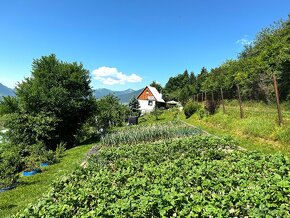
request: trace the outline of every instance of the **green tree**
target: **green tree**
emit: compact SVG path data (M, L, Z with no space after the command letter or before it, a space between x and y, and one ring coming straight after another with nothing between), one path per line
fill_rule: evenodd
M16 97L8 96L3 96L0 102L0 113L1 117L2 115L14 113L19 112L18 101Z
M131 115L134 115L139 116L140 114L140 105L138 100L135 96L133 97L132 97L129 103L129 107L130 109Z
M27 143L32 143L38 140L42 140L45 145L50 148L56 148L56 145L63 141L72 146L75 142L75 137L78 131L87 120L94 114L95 108L95 99L93 96L93 92L90 86L90 80L89 71L83 68L83 64L73 63L69 63L58 60L54 54L48 56L44 56L39 59L34 60L32 64L32 75L17 86L16 91L16 96L18 100L19 113L15 114L12 117L10 126L11 132L18 139L13 141L15 143L22 143L22 141L17 141L27 132L31 132L28 137ZM34 116L36 120L34 125L28 125L34 122ZM43 131L40 135L39 131Z
M118 97L115 96L111 94L106 96L97 101L96 124L98 130L103 132L107 132L110 128L110 127L117 126L122 126L124 122L130 113L129 107L121 104L120 103Z
M161 93L163 89L162 86L155 81L153 81L150 85L150 86L155 87L158 91L159 92Z
M193 97L193 95L195 92L194 86L188 84L184 86L181 90L179 94L179 96L178 100L184 105L189 99Z

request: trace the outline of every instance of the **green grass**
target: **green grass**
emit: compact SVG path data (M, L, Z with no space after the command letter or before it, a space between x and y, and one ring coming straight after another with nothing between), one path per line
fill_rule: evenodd
M37 174L33 176L27 177L21 177L20 183L16 188L6 192L0 194L0 217L9 217L22 210L27 207L31 203L35 203L43 194L47 193L50 188L52 183L56 180L60 178L73 172L77 166L81 163L89 149L94 145L92 144L88 144L80 146L65 151L65 156L61 159L60 163L54 164L45 168L41 174Z
M154 115L150 114L146 114L142 117L139 118L139 125L147 125L159 123L166 123L170 121L175 121L179 118L177 117L179 112L178 108L173 108L166 110L162 110L162 114L156 119L156 118Z
M290 153L290 113L284 109L289 106L286 104L282 105L283 111L282 110L284 123L282 127L279 127L277 123L277 114L275 105L267 105L262 103L246 102L243 104L245 118L240 120L239 107L236 101L226 103L226 114L223 114L221 109L214 115L210 116L206 116L201 120L196 113L187 120L183 114L179 114L179 118L185 122L196 126L216 135L230 135L240 142L241 146L250 150L258 150L267 153L271 153L280 151L289 155Z

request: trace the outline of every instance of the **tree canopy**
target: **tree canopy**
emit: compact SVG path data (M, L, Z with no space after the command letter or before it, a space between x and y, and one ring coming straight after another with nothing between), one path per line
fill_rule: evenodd
M16 97L18 104L18 111L12 115L7 123L11 133L10 135L13 143L26 143L30 144L34 143L38 140L44 142L46 146L53 148L62 141L71 146L75 143L75 136L81 127L94 113L96 107L93 92L90 86L90 80L89 71L83 68L83 65L75 62L69 63L58 60L54 54L48 56L44 56L39 59L34 60L32 64L32 75L16 86ZM25 133L30 132L26 141L21 140L21 136L27 134Z

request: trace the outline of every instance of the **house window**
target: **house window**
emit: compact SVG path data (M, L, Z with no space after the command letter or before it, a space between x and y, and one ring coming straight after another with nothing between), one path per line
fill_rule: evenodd
M148 105L151 106L153 105L153 101L152 100L148 100Z

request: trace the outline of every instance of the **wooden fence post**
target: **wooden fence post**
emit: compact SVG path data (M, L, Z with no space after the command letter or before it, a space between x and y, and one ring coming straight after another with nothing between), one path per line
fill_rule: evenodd
M224 101L223 93L223 89L221 87L220 90L221 94L221 98L222 102L221 100L223 108L223 113L225 114L226 113Z
M273 75L274 91L275 89L276 102L278 117L278 122L279 126L281 126L283 122L282 117L282 115L280 105L279 95L278 90L277 83L275 75Z
M239 84L237 84L238 96L239 100L240 112L240 117L242 120L244 116L242 102L240 93L240 89Z

